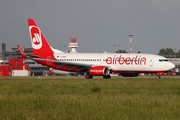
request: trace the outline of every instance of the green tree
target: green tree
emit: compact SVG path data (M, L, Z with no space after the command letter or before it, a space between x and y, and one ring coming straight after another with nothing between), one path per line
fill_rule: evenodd
M178 53L174 52L172 48L165 48L167 49L163 48L161 50L160 48L158 55L162 55L168 57L174 57L178 55ZM180 53L179 54L180 56Z
M180 49L176 54L179 59L180 57Z
M158 55L167 55L166 51L163 47L161 50L160 48Z
M124 50L119 50L115 52L118 53L129 53Z

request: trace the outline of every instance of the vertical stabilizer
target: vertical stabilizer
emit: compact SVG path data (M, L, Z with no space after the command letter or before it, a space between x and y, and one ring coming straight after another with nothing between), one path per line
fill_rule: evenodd
M34 56L38 56L42 58L46 58L46 56L52 56L53 58L53 49L52 51L51 47L44 36L39 28L33 19L28 19L28 22L30 37L32 45L33 53Z

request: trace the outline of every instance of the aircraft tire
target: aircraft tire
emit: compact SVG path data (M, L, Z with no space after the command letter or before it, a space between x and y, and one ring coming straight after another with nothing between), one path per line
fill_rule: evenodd
M103 79L110 79L112 77L110 75L107 75L103 76Z
M92 75L86 74L85 77L87 79L92 79L94 77Z

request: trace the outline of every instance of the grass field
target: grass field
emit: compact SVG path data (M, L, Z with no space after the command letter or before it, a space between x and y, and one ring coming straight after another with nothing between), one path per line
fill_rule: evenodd
M44 77L40 80L37 79L37 77L0 77L0 120L127 120L145 120L176 120L180 119L180 77L162 77L159 81L155 77L144 77L130 78L114 77L110 80L104 79L97 77L91 80L87 80L83 77Z

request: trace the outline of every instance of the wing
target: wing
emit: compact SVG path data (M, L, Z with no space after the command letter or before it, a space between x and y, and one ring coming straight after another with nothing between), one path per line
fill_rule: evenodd
M24 52L20 46L21 45L17 45L18 49L19 50L21 55L23 58L27 58L28 57Z
M75 72L85 72L89 70L89 68L90 68L94 65L90 64L76 63L66 61L68 62L63 61L53 60L52 60L40 58L31 58L36 61L40 61L51 62L57 65L58 67L54 69L58 69L63 66L66 66L70 69L68 70L70 73L73 68L77 68L78 70Z

